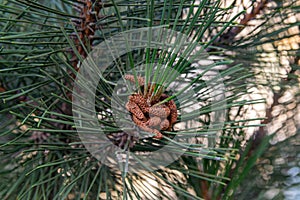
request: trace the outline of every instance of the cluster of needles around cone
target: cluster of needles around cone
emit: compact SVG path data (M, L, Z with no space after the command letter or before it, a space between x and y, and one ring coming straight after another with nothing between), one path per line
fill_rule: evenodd
M160 104L158 103L170 97L168 95L160 92L154 94L154 89L157 84L148 84L147 89L145 86L145 80L141 77L137 77L138 85L142 88L141 92L135 93L129 96L128 101L126 104L126 109L131 113L132 119L137 126L144 131L149 132L155 134L155 138L160 139L163 137L161 131L167 130L170 131L173 125L177 120L178 115L177 112L177 107L174 100L170 100L164 103ZM135 79L133 75L125 75L125 79L133 83L136 83Z

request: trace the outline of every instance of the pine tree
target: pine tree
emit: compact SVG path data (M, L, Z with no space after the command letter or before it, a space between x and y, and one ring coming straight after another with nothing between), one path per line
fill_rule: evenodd
M0 160L0 199L230 199L234 197L241 182L267 146L272 134L266 132L265 125L270 123L272 108L277 105L279 97L289 85L297 83L297 64L293 65L284 81L280 77L259 82L257 78L265 68L263 58L266 53L277 51L279 56L285 52L289 56L297 59L298 48L282 49L277 48L281 41L287 38L297 37L298 32L286 36L286 31L299 26L299 22L286 22L292 13L299 13L299 5L296 0L285 3L264 1L252 1L242 6L234 1L229 4L220 0L187 1L183 0L166 1L154 0L150 1L44 0L2 0L0 4L0 67L1 127ZM274 95L273 104L266 112L266 116L244 116L249 106L266 103L263 97L246 99L257 86L267 87L271 84ZM274 44L277 49L264 48L269 44ZM249 130L255 126L255 132L249 137ZM284 21L278 25L277 19ZM256 24L251 26L253 19Z

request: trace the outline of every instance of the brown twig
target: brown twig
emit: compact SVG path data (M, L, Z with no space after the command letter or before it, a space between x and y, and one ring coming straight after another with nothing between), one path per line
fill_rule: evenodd
M262 0L258 2L257 3L257 5L252 7L254 8L252 10L250 13L245 13L242 18L240 22L239 21L239 26L237 26L229 28L227 32L221 35L219 39L218 38L217 43L222 44L227 44L231 42L247 25L251 20L255 19L255 18L265 7L268 1L269 0Z
M74 19L72 20L76 27L78 32L79 37L76 36L76 34L72 34L71 36L73 39L77 48L78 53L83 57L81 58L86 58L88 52L84 50L92 47L96 29L96 23L99 17L99 13L102 7L102 3L98 0L78 0L78 4L74 5L74 8L80 12L80 18L78 19ZM78 65L79 61L76 55L73 52L73 58L72 56L71 61L72 65L77 72L78 70ZM82 46L81 42L82 42L84 46Z

